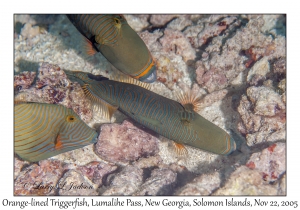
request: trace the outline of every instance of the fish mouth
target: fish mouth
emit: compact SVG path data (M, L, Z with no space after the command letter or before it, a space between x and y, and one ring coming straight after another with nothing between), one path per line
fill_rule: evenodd
M99 136L97 132L96 133L95 135L94 135L92 140L91 143L97 143L98 139Z
M236 148L236 143L233 139L233 151L235 151L237 147Z
M144 77L140 78L140 81L148 83L152 83L156 81L157 79L156 67L154 65L151 70L148 72L153 72L149 75L146 76L148 77Z
M235 150L236 152L237 146L235 140L231 137L230 136L230 141L231 141L230 145L231 149L230 150L226 155L228 155L234 152Z

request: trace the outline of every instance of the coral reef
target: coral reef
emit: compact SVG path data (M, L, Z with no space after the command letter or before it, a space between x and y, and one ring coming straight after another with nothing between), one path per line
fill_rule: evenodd
M179 15L174 15L171 14L167 15L151 15L150 20L149 22L151 23L153 27L161 27L165 25L174 18L178 16Z
M111 164L107 164L103 162L92 161L94 162L90 162L90 163L83 166L79 166L78 169L81 173L99 187L101 186L104 181L102 180L117 169L117 166Z
M149 25L148 18L149 20L149 15L143 14L145 15L133 15L127 14L125 15L124 15L129 25L137 32L139 32L148 27Z
M212 192L220 186L221 182L218 171L214 173L210 174L205 174L201 176L196 178L191 182L186 185L180 189L177 195L183 196L184 195L211 195Z
M191 16L189 15L180 15L169 23L168 22L167 28L168 28L175 30L180 31L184 30L187 26L193 25L192 24Z
M95 161L102 161L95 153L93 148L94 146L92 143L91 145L85 146L85 147L74 150L60 154L54 157L53 158L64 162L68 164L83 165L85 165Z
M99 136L98 141L95 147L95 152L102 158L108 161L115 163L127 163L138 159L144 157L155 155L158 151L158 139L132 125L133 124L125 120L121 125L115 124L110 124L101 126L101 132Z
M22 170L23 167L29 164L29 162L20 160L20 159L15 157L14 160L14 178L15 180Z
M72 109L90 126L100 131L98 143L76 150L64 153L37 163L28 163L15 157L14 166L15 195L198 195L286 195L286 58L285 15L239 15L167 14L169 15L128 14L124 15L130 25L144 41L156 62L158 81L151 84L151 90L166 97L176 100L178 92L185 94L190 91L199 97L199 114L231 134L237 144L237 151L228 156L220 156L189 147L187 157L178 157L170 148L171 142L131 123L119 111L114 114L110 125L93 111L91 104L86 98L79 84L68 79L63 70L78 70L111 78L118 71L99 53L93 56L87 56L81 44L82 36L64 15L14 15L14 86L15 100L22 100L56 104L61 104ZM71 187L71 183L78 187L71 190L53 189L58 184L66 183L65 188ZM34 189L42 181L44 188Z
M198 46L200 47L208 42L211 38L219 36L222 32L227 29L228 26L234 23L237 19L236 17L232 16L230 17L228 17L222 18L222 21L219 21L215 22L212 26L212 22L214 22L214 20L209 20L206 24L210 25L208 26L210 27L204 27L205 29L203 30L197 35L198 39Z
M247 88L247 95L250 100L254 106L254 114L259 115L265 116L269 116L269 117L277 115L280 113L284 113L285 108L285 104L281 101L281 98L279 94L275 92L271 89L267 87L252 87L254 86Z
M18 91L22 89L28 89L30 87L34 80L36 76L36 73L34 72L30 72L26 71L14 76L14 89Z
M175 187L171 186L175 184L177 174L171 170L166 168L162 168L164 169L155 169L151 171L151 176L143 183L138 191L133 195L172 195L173 189Z
M230 178L225 185L225 186L218 189L212 194L215 195L269 195L277 195L277 186L275 185L270 185L262 179L262 177L259 171L250 169L245 166L240 166L242 167L237 168L237 170L233 172Z
M162 160L160 156L149 156L151 157L144 158L140 158L138 161L134 162L134 166L135 166L142 169L146 168L150 168L155 167L161 164Z
M284 140L285 138L286 113L285 108L285 104L282 100L280 95L270 88L264 86L258 87L252 86L247 89L247 97L243 96L237 111L240 113L242 120L238 125L238 129L242 134L246 135L248 145L251 146L258 143L266 141L271 141Z
M56 190L52 188L58 184L59 180L63 174L64 170L63 163L57 160L43 160L39 161L39 165L35 164L35 163L23 169L15 180L15 189L14 194L17 195L56 195Z
M33 26L29 23L26 23L22 29L21 31L21 35L26 39L31 39L36 36L42 32L39 26Z
M81 174L76 171L71 169L65 173L60 181L60 185L61 185L58 193L60 194L58 195L65 195L63 196L70 195L96 195L98 194L92 185L86 180L84 178Z
M197 76L197 82L207 89L210 92L227 87L239 73L244 71L248 68L250 68L260 59L264 57L269 61L273 59L277 59L285 56L285 41L284 37L280 36L273 40L271 36L267 36L261 33L260 29L264 24L262 16L252 17L252 15L245 27L237 30L236 28L242 27L242 22L238 20L228 23L224 19L215 25L222 26L224 20L227 27L223 33L226 33L221 38L213 33L207 32L208 35L201 35L202 41L205 36L205 45L208 45L202 55L202 63L198 63ZM207 43L207 37L213 37L211 41ZM232 29L237 31L232 36ZM262 65L267 65L265 59ZM229 23L233 26L228 26ZM227 37L231 35L230 39Z
M268 61L266 57L264 57L253 66L248 73L247 78L247 82L249 82L253 80L257 80L257 78L262 78L259 80L265 80L267 73L270 72L270 66ZM255 85L257 85L257 82L251 82ZM256 79L254 78L255 76L256 78Z
M185 37L183 33L178 30L174 30L166 28L164 31L164 33L163 37L159 39L159 41L162 45L164 51L167 52L172 52L175 54L182 56L183 60L186 62L190 60L194 60L196 56L196 52L195 51L192 47L191 45Z
M111 182L108 188L101 194L104 195L131 195L137 190L138 190L143 181L143 170L133 166L129 165L128 165L120 172L119 173L110 175L107 179Z
M275 181L285 173L286 169L286 160L280 157L285 157L285 152L286 148L284 143L275 143L270 146L262 151L257 153L253 153L250 158L246 165L249 168L258 170L262 175L263 180L268 181L268 182Z

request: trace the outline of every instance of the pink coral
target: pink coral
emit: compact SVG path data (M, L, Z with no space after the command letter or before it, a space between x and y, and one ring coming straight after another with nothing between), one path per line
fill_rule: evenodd
M119 173L110 175L112 177L108 177L109 180L111 180L110 186L104 191L102 195L131 195L136 191L138 190L143 181L143 170L138 168L131 165L127 165L126 167L122 169Z
M35 72L30 72L26 71L24 72L23 72L19 74L14 76L14 88L18 90L23 89L28 89L32 84L35 78L36 74Z
M83 166L79 166L78 169L82 174L90 179L93 183L97 184L98 187L102 185L103 181L102 179L106 176L111 173L117 169L117 166L111 164L107 164L103 162L94 161L90 163Z
M150 16L150 15L145 14L141 15L132 15L126 14L124 15L129 25L137 32L141 31L149 26L149 24L148 20Z
M273 90L265 86L257 87L252 86L247 89L247 96L242 96L238 110L241 116L242 122L239 122L238 129L242 134L246 135L248 145L251 146L258 143L265 141L273 141L285 139L285 134L286 114L285 105L280 96Z
M121 125L115 124L109 124L101 126L101 132L99 136L99 139L96 145L95 151L100 157L112 162L116 163L121 162L125 163L129 161L133 161L143 157L154 155L158 152L158 139L147 133L137 128L131 123L125 120Z
M260 152L252 154L247 164L250 169L249 165L255 165L255 170L257 170L262 174L262 178L266 181L276 181L286 170L286 157L285 159L286 154L286 152L285 154L286 148L285 143L276 143L269 146L269 147L265 149Z
M179 15L175 15L169 14L171 15L151 15L150 19L150 23L155 27L159 27L163 26L169 22L169 21L178 16Z
M286 60L285 58L281 58L277 60L276 60L273 65L273 69L274 73L282 74L286 74Z
M248 98L249 98L254 106L254 113L258 115L269 116L274 116L285 112L285 104L283 103L279 94L275 92L270 88L264 87L265 86L260 87L256 87L252 86L247 89L247 94Z
M218 22L213 25L210 23L209 22L209 27L206 27L205 30L201 31L202 32L198 34L198 46L202 46L203 44L207 44L207 43L209 39L218 35L223 32L226 28L236 20L236 17L232 16L231 17L227 17Z
M172 195L172 192L176 181L177 175L176 173L171 170L167 168L158 168L160 169L155 169L151 171L151 175L141 186L140 190L133 195Z
M15 189L14 194L17 195L55 195L55 188L59 180L63 173L64 169L62 162L55 160L43 160L39 162L39 165L33 164L23 170L18 176L15 181Z
M180 30L180 31L187 27L188 26L192 25L192 23L191 16L189 15L180 15L169 23L168 22L167 28L169 28L175 30Z
M198 67L196 70L197 77L196 79L198 83L199 84L204 87L207 88L208 92L212 92L216 90L220 90L228 86L229 82L226 76L226 72L225 69L221 68L215 68L214 66L209 69L205 69L207 68L200 62L198 63Z
M196 56L196 52L195 51L192 47L191 45L185 37L183 33L177 30L168 29L168 28L164 30L164 35L163 37L159 39L159 41L162 45L165 52L170 52L176 54L178 54L182 56L185 62L189 60L194 60Z
M249 21L244 28L239 20L235 21L235 17L229 17L228 21L222 22L224 19L214 24L207 24L201 33L199 33L199 45L203 45L205 49L202 55L203 66L198 65L196 68L197 78L197 82L207 89L210 92L224 88L230 85L239 74L247 68L251 68L255 62L264 57L269 61L285 56L285 42L283 37L279 36L273 40L271 37L264 34L260 30L264 23L263 17L259 15L257 16L249 16ZM227 28L222 36L215 36L223 30L226 25ZM233 33L234 32L232 37L228 39L228 35ZM258 82L253 81L252 85ZM217 29L217 25L221 30ZM206 48L205 44L209 44Z
M277 190L277 186L268 184L268 183L264 181L262 175L259 171L250 169L245 166L241 166L234 171L229 179L225 184L224 186L216 190L213 194L214 195L227 195L225 196L232 195L246 195L244 196L254 195L258 196L263 195L276 195L278 194Z
M218 172L216 172L214 173L201 175L201 176L195 178L194 180L183 187L178 191L177 195L181 196L184 195L209 195L216 189L220 187L221 181L219 176L220 176Z
M85 196L94 195L98 195L98 194L95 188L86 180L84 178L80 173L74 170L70 170L66 172L60 180L60 187L58 191L58 194L61 195L87 195Z

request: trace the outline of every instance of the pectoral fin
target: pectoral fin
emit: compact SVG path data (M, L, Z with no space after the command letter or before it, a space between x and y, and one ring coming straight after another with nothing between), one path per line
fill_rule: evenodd
M56 138L54 143L55 145L55 149L58 150L62 148L62 145L61 136L59 133Z
M92 56L96 54L97 52L92 43L90 40L84 37L83 36L81 43L82 41L82 46L84 50L87 55Z

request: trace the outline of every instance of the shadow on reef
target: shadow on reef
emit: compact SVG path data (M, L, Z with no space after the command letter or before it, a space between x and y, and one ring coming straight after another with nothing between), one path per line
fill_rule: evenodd
M280 16L281 17L277 19L279 20L277 20L274 28L277 35L281 35L286 37L286 15L284 14Z
M19 59L17 63L15 63L13 64L19 67L19 71L18 73L14 72L14 75L16 75L20 73L25 71L29 71L38 73L38 68L39 70L40 63L36 62L29 61L24 59Z
M78 50L77 45L78 45L78 41L74 40L78 38L78 36L84 36L80 34L80 32L74 29L74 30L76 34L72 34L69 30L64 28L66 25L70 25L70 27L75 27L69 20L66 15L62 14L59 15L55 14L31 14L30 16L36 23L36 24L32 26L39 26L45 29L49 33L54 36L58 38L59 40L63 45L63 47L67 49L70 48L76 51L77 55L92 64L94 64L95 56L91 56L85 55L84 50L85 49ZM15 22L14 29L17 34L20 34L23 26L26 25L19 22ZM59 31L55 30L51 30L51 27L57 27L57 24L54 26L55 22L61 18L65 18L61 21L62 24L58 26L58 28L59 26Z
M14 70L14 76L18 75L23 72L26 71L31 72L35 72L36 74L36 75L33 80L33 83L31 84L35 84L37 79L38 71L39 67L39 63L25 60L23 59L19 59L17 63L14 63L14 66L18 66L19 68L19 72L15 72ZM14 88L14 94L16 94L22 89L22 85L16 85Z

